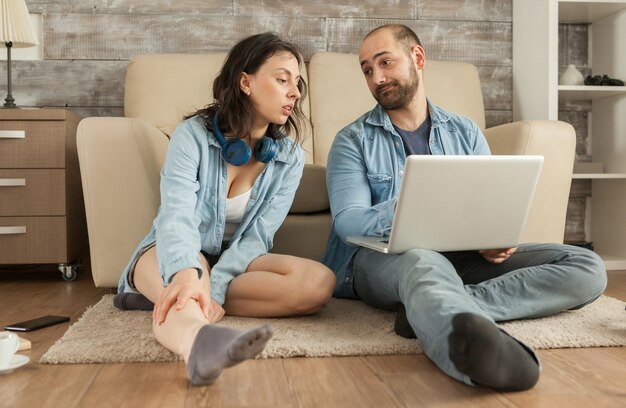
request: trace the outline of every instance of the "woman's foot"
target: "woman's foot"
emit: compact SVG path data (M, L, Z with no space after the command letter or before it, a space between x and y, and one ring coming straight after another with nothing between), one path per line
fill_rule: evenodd
M273 330L270 325L263 325L247 331L238 330L216 325L205 325L199 331L194 341L188 361L187 366L189 379L193 385L205 385L214 383L223 370L254 357L263 351L266 344L272 336Z

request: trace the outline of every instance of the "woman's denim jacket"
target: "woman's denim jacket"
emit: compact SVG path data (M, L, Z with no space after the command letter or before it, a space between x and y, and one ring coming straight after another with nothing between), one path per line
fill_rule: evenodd
M337 284L334 295L340 297L356 297L353 287L352 259L359 247L346 243L347 236L386 236L390 234L392 221L406 158L402 139L395 130L388 115L378 104L374 109L340 131L335 138L328 157L326 178L332 216L332 227L323 261L337 275ZM476 154L489 155L490 151L484 136L475 123L469 119L446 111L428 101L428 106L432 124L429 141L430 150L433 155L461 155Z
M199 257L200 250L213 255L220 253L224 233L227 190L227 173L225 163L221 156L222 148L200 118L196 116L181 123L174 132L169 143L165 162L161 171L161 205L148 235L142 240L126 268L119 283L118 292L134 292L127 280L129 270L143 251L156 242L158 263L165 287L177 272L186 268L201 268ZM278 141L279 149L274 159L268 163L254 184L244 218L232 237L228 246L210 272L211 298L223 305L227 288L232 279L245 272L252 259L267 253L271 249L274 234L284 220L290 208L303 171L304 157L303 150L288 137Z

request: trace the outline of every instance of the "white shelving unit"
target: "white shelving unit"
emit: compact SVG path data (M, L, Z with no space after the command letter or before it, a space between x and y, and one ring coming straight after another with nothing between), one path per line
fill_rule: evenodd
M579 0L513 0L513 120L545 119L558 120L558 101L591 101L592 107L590 133L593 161L602 163L603 172L580 172L573 175L573 179L590 179L592 183L592 194L590 202L589 239L593 242L595 250L602 256L608 269L626 269L626 86L558 86L558 67L559 23L579 23L590 24L589 35L589 61L594 75L607 73L610 77L626 80L626 0L583 1Z
M626 174L620 173L575 173L572 175L572 179L607 179L605 180L612 179L626 179Z
M557 87L558 93L558 101L567 101L594 100L602 98L626 94L626 86L584 86L586 85L576 86L560 85Z

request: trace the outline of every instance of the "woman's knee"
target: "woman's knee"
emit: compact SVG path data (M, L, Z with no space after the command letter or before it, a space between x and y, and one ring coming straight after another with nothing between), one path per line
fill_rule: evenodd
M297 273L297 287L293 294L292 307L297 313L302 314L314 313L320 309L331 299L336 283L335 276L332 271L321 263L311 261L306 263Z

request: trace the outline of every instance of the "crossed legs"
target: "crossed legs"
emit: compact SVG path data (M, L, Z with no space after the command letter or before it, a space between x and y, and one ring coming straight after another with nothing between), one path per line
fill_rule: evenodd
M386 255L363 249L358 252L353 262L354 284L357 295L372 306L395 310L400 302L405 306L407 319L429 358L449 375L468 384L481 384L500 389L527 389L534 384L531 377L520 382L513 371L526 366L529 377L538 376L536 358L531 350L497 328L493 321L542 316L578 307L590 302L601 294L606 284L606 275L600 259L590 251L574 247L552 244L521 245L517 259L507 260L509 270L501 268L494 272L495 276L482 282L466 285L460 276L469 273L471 277L489 267L464 259L447 259L444 255L431 251L413 250L401 255ZM493 358L499 354L498 359L507 361L504 373ZM492 346L488 350L480 344L496 344L497 353ZM500 378L510 378L503 383Z

